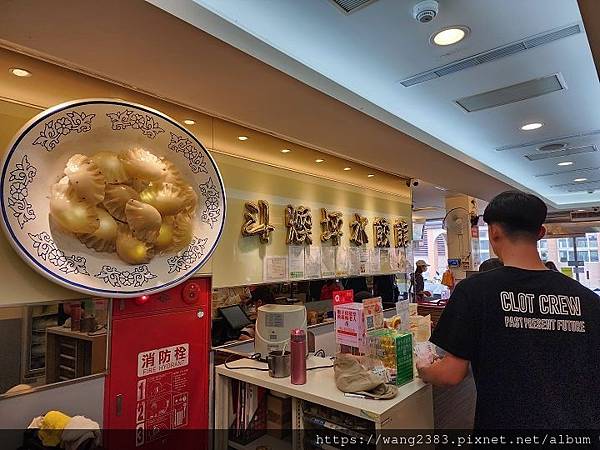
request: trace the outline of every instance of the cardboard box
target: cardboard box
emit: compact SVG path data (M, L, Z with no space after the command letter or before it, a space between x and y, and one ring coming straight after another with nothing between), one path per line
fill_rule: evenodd
M283 398L269 393L267 400L267 432L268 434L280 439L290 432L291 428L291 417L292 413L291 408L291 397Z

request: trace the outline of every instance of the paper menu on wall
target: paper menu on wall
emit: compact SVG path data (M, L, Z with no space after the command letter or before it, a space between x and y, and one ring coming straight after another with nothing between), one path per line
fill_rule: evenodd
M347 259L348 271L347 271L349 275L360 275L360 265L359 248L355 247L350 247L347 252Z
M321 278L328 278L336 276L336 247L328 246L323 246L320 248L321 258Z
M264 268L263 275L264 281L279 281L286 280L288 275L287 268L288 256L266 256L264 260Z
M381 267L381 260L380 258L382 249L378 248L373 248L370 252L370 273L375 274L381 273L382 272Z
M386 248L382 248L379 252L380 258L379 256L380 263L379 272L384 273L388 273L393 272L391 265L391 258L390 254L393 250L394 249Z
M371 269L370 264L370 250L366 248L359 248L358 257L358 274L363 275L369 274Z
M335 248L336 252L335 253L335 267L337 276L344 276L348 275L349 271L349 249L346 247L339 246Z
M304 275L306 279L321 278L321 247L317 246L309 246L305 248L305 264Z
M304 246L289 246L288 251L289 255L288 262L289 279L303 279L305 275L304 273L305 269L305 259Z

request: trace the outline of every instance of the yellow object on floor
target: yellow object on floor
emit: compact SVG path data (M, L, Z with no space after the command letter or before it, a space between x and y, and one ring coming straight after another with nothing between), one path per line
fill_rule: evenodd
M72 418L58 411L49 411L42 420L38 435L44 446L48 446L50 447L60 445L63 430Z

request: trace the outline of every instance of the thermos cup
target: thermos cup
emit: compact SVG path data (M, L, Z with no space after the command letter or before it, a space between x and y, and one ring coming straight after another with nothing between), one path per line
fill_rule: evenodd
M297 385L302 385L306 383L306 356L307 352L306 332L302 329L296 328L291 330L290 342L291 352L291 383Z

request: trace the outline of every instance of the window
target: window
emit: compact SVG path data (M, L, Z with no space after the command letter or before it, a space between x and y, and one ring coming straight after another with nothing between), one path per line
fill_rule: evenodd
M559 238L558 243L559 248L564 249L568 248L571 246L572 248L572 244L570 240L568 239L560 239Z
M560 262L565 263L568 261L568 255L566 251L561 251L559 252L560 258Z
M579 251L578 249L578 255L577 253L578 261L590 262L589 261L589 252L587 251Z
M587 238L585 237L577 237L576 240L576 244L578 248L587 248L588 246Z
M569 261L573 261L575 260L574 251L569 251L568 254L568 259Z
M590 253L590 262L599 262L599 254L597 250L591 250Z
M538 242L538 247L541 249L546 249L548 248L548 244L547 240L543 239Z
M480 250L483 251L487 250L489 254L489 241L484 240L480 240Z

